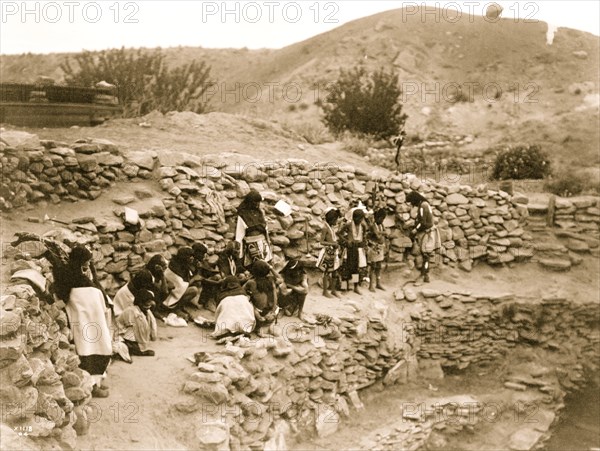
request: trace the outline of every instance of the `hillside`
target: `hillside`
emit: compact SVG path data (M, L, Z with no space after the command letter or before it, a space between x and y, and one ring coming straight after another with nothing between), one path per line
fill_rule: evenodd
M423 21L420 14L404 17L401 8L360 19L304 41L279 50L211 49L182 47L165 49L168 63L176 65L196 59L208 61L212 68L213 80L217 83L211 103L211 110L242 114L307 127L317 127L319 110L313 103L326 95L324 89L314 91L315 83L322 87L335 80L339 69L351 67L360 62L369 68L392 67L398 72L405 94L405 111L409 114L408 133L425 136L433 131L455 134L470 134L479 138L473 146L484 148L493 144L520 141L539 142L563 163L573 160L580 165L599 164L598 100L599 38L588 33L562 28L556 32L552 46L546 43L547 23L528 23L507 18L494 23L486 22L483 17L463 15L455 24L429 16ZM17 80L31 81L41 74L62 78L58 66L70 55L64 54L4 56L0 74L2 81ZM275 83L275 97L271 100L268 83ZM453 101L460 89L464 100L473 97L470 101Z

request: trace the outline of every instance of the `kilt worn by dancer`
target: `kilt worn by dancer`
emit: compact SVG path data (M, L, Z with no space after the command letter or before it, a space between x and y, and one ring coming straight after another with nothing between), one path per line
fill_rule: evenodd
M366 225L364 221L365 213L363 209L355 207L352 211L352 220L345 224L341 229L339 234L340 240L343 244L344 248L343 255L343 274L342 279L354 284L354 292L360 295L359 284L361 275L367 266L367 262L365 250L366 236Z
M245 268L249 268L254 260L261 260L267 262L271 261L273 257L266 221L264 214L260 207L262 200L262 196L256 190L251 190L242 201L237 210L238 214L235 239L240 245L240 252L239 256Z

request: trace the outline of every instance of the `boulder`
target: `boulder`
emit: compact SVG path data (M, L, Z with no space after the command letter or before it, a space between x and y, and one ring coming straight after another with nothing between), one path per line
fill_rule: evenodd
M449 205L461 205L468 204L469 202L468 198L463 195L459 193L455 193L448 195L446 198L446 203Z
M134 152L130 152L127 156L127 160L142 169L146 169L147 170L152 171L154 167L154 159L152 153L147 151L138 151Z
M196 437L200 445L200 449L210 451L227 450L231 449L229 445L230 437L229 427L225 421L202 421L196 431Z

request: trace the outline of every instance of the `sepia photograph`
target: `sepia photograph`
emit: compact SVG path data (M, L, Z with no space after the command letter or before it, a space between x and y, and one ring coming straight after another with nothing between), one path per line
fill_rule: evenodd
M0 451L335 451L600 451L600 1L433 1L359 0L193 1L142 0L0 1Z

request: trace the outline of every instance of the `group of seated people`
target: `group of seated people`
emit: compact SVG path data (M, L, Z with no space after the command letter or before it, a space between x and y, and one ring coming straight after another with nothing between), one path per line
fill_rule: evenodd
M156 334L156 324L155 317L164 318L173 313L186 320L193 320L191 309L206 309L216 313L216 332L223 328L226 322L248 310L241 327L230 325L224 327L229 333L259 331L276 321L279 314L296 315L301 318L308 287L308 279L302 263L297 260L290 260L281 271L277 272L264 260L256 259L244 268L239 259L239 242L229 241L221 252L209 256L207 247L200 243L179 248L176 255L167 263L163 256L155 255L149 260L144 269L135 274L130 281L117 292L114 298L114 311L118 328L125 331L124 340L132 355L155 355L148 347L149 343ZM242 305L238 300L227 299L240 295L246 297L249 305Z
M168 263L161 254L154 255L140 272L135 274L128 283L119 289L113 299L106 294L96 275L91 252L84 246L76 246L71 251L66 264L55 261L53 265L54 280L53 289L55 296L64 301L72 337L80 362L80 367L90 373L94 382L93 397L108 397L108 390L102 382L113 352L114 342L123 342L132 356L154 356L149 344L157 338L157 319L174 313L189 320L191 316L188 309L215 306L215 337L231 334L257 332L261 334L282 314L301 316L308 289L307 275L301 262L291 259L279 273L263 260L256 259L246 268L239 263L238 255L239 243L233 241L227 243L223 250L213 256L208 256L208 249L200 243L179 248L177 253ZM93 326L94 340L89 340L90 326Z

